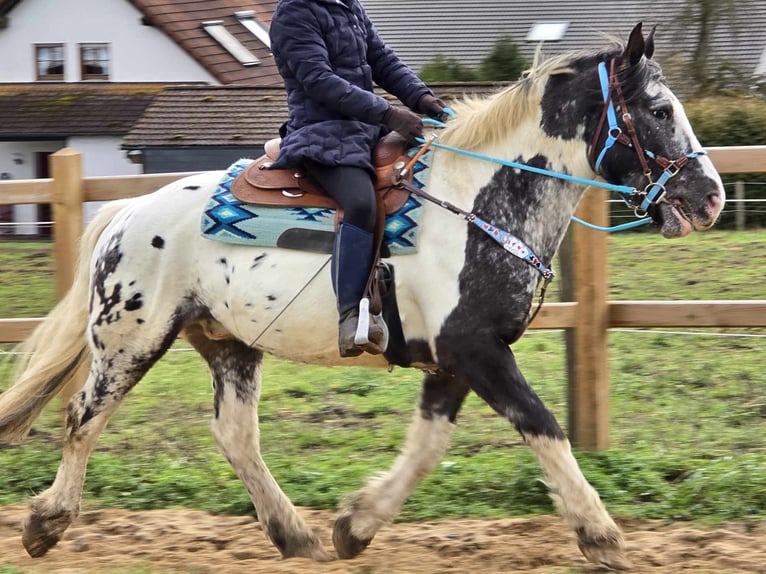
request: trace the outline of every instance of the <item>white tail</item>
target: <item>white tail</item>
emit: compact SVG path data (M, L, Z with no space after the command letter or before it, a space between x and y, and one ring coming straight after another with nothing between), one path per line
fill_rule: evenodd
M102 207L86 229L80 243L79 259L73 284L67 294L53 309L46 318L18 348L22 358L16 368L16 383L0 396L0 443L20 443L28 435L33 423L51 399L69 384L81 386L88 373L91 357L87 344L86 334L90 277L90 260L99 237L115 216L130 200L122 200L109 203Z

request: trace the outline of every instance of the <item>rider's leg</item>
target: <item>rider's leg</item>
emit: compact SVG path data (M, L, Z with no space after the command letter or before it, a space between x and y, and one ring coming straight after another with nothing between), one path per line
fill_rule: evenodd
M344 210L344 218L337 231L333 251L332 273L333 287L337 296L339 315L339 348L341 356L357 356L365 349L370 350L378 346L387 336L384 322L371 322L368 336L372 346L359 346L355 341L359 319L359 304L364 295L364 291L371 272L374 254L374 235L376 220L376 198L371 174L364 169L346 166L329 166L307 161L306 171Z

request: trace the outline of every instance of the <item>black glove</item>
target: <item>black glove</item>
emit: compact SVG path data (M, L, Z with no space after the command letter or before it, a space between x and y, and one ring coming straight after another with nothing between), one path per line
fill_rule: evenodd
M383 120L384 124L391 130L396 131L406 139L411 140L416 137L423 137L423 123L420 117L407 109L391 105L385 114Z
M440 121L444 121L446 115L444 111L447 105L444 101L426 92L418 101L417 106L418 111Z

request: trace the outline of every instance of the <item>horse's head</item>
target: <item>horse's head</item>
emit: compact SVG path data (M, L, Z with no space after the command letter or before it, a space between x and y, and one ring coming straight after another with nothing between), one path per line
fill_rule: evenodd
M640 22L632 31L627 45L623 50L597 62L601 96L600 103L592 108L591 127L586 128L586 136L590 142L590 161L594 169L609 182L634 187L638 190L629 200L639 213L648 212L666 238L686 236L692 229L701 230L712 227L723 207L725 195L721 179L696 138L681 103L665 83L659 66L651 59L654 51L654 30L644 39Z

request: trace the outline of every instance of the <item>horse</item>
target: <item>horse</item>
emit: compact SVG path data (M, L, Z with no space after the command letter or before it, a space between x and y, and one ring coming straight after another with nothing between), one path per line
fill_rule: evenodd
M720 177L701 148L682 107L653 59L655 30L645 36L639 22L625 43L614 40L599 50L571 52L539 63L520 80L486 97L466 97L456 103L432 156L428 192L446 204L464 207L517 238L537 256L534 261L511 256L486 231L432 202L424 205L417 253L392 257L401 321L411 366L423 370L422 390L402 449L389 471L374 477L339 506L331 537L338 559L350 559L362 552L384 525L393 521L407 497L445 454L463 401L471 390L513 425L539 461L554 503L588 561L614 568L628 568L622 533L579 468L567 436L520 371L510 345L524 333L543 273L558 248L584 190L583 179L633 189L630 201L640 211L646 211L666 239L713 226L726 198ZM210 172L183 178L148 195L107 203L85 230L73 287L25 343L31 354L14 385L0 397L0 441L11 443L22 441L45 405L68 384L79 388L68 403L62 460L52 486L32 499L21 539L30 557L44 556L78 515L87 460L107 422L126 395L179 336L184 336L208 363L214 391L212 431L217 444L246 487L266 536L284 557L334 560L273 478L259 451L258 407L263 353L313 364L389 366L384 354L341 359L336 347L337 317L325 255L307 251L225 244L200 236L199 217L223 173Z

